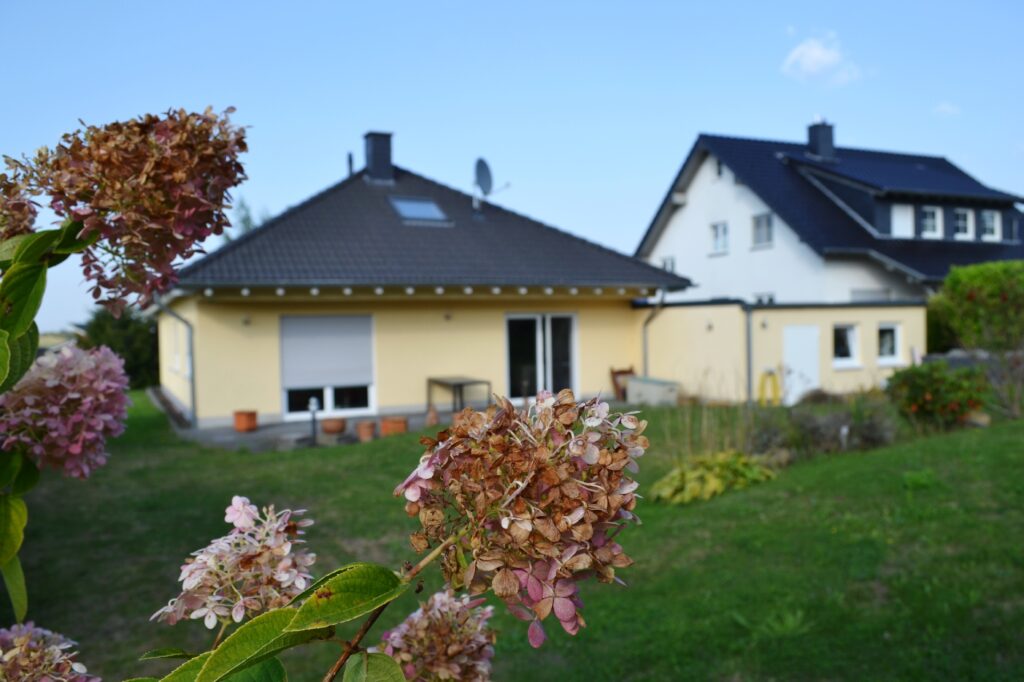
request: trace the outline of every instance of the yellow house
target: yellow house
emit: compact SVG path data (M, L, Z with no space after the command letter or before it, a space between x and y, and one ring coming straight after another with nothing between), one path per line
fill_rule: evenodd
M570 387L582 395L613 393L610 369L638 367L642 356L640 327L644 314L632 302L661 290L684 289L690 281L432 181L391 163L391 135L371 132L366 137L367 167L181 271L179 288L159 303L160 376L163 394L199 426L227 424L236 410L256 410L262 423L307 418L312 404L326 417L423 412L429 401L440 408L487 401L491 392L515 397L532 396L538 389Z
M389 134L366 135L367 167L181 271L179 287L159 302L160 379L163 395L198 426L227 425L236 411L257 411L261 423L307 419L312 408L325 417L423 413L431 403L441 410L486 402L493 393L524 399L543 389L571 388L580 396L613 395L612 369L628 369L677 384L683 394L721 401L753 400L776 389L790 403L812 389L843 392L879 386L895 368L913 362L925 347L924 307L919 304L752 305L736 300L666 303L666 294L690 287L690 280L586 241L393 165Z

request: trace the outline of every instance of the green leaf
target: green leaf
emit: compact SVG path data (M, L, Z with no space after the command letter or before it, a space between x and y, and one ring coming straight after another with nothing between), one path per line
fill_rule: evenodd
M10 355L9 369L5 379L0 379L0 393L5 392L14 386L24 375L32 365L36 357L39 336L37 325L33 321L28 330L24 334L13 339L8 338L8 343ZM0 330L0 336L5 336L7 332Z
M83 228L83 223L80 221L73 221L69 219L62 225L61 232L61 239L52 251L57 254L70 254L82 251L98 241L101 235L98 230L92 230L90 234L84 238L80 238L79 234Z
M161 678L160 682L195 682L197 675L207 659L211 656L211 652L204 652L181 665L165 677Z
M0 571L12 605L16 621L20 623L24 620L28 607L28 598L24 575L19 559L17 554L0 567Z
M405 682L406 678L397 662L389 656L382 654L361 652L358 657L350 659L345 667L342 682Z
M22 543L25 526L27 522L27 507L21 498L6 494L0 494L0 565L6 564L10 559L16 555Z
M124 682L161 682L157 678L153 677L133 677L135 678L130 678L123 681Z
M40 478L40 471L34 462L29 459L26 455L22 454L22 464L11 488L11 493L16 496L22 496L34 487L38 482Z
M321 628L350 621L396 598L409 586L387 567L366 563L356 563L350 565L343 571L323 583L301 606L286 631L300 631Z
M347 565L333 570L316 580L308 587L303 591L297 595L291 600L290 605L297 605L315 592L323 584L334 577L351 569L353 565Z
M12 359L12 350L10 346L10 334L0 328L0 384L6 384L10 372Z
M32 236L31 234L22 234L10 238L0 242L0 268L5 269L13 260L15 254L22 242Z
M15 263L35 264L40 262L45 254L57 243L61 236L61 231L52 229L32 233L19 243L13 258Z
M227 678L227 682L287 682L287 675L283 666L279 660L275 658L271 658L261 662L257 665L249 667Z
M190 659L195 657L195 655L177 647L166 647L148 651L141 656L138 660L180 659Z
M14 337L22 336L29 329L40 306L46 286L46 266L38 264L15 263L10 269L5 272L0 283L0 329L6 330Z
M260 615L238 628L215 649L197 677L195 682L214 682L225 679L238 671L245 669L273 656L283 650L306 643L315 639L327 639L334 633L330 627L298 632L284 632L286 628L298 612L294 607L286 607L281 609L272 610Z
M0 451L0 491L14 483L22 467L23 457L21 453L17 452L8 452Z

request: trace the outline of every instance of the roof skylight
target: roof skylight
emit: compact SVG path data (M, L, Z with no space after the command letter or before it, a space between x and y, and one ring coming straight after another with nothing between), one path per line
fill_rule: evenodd
M442 223L447 222L448 218L434 200L428 198L391 196L389 198L394 208L403 219L408 221Z

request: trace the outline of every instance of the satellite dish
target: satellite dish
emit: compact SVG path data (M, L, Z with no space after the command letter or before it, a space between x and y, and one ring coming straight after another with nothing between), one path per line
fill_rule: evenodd
M484 197L488 196L491 192L493 187L493 181L490 169L486 161L482 158L478 158L475 167L475 183L480 189Z

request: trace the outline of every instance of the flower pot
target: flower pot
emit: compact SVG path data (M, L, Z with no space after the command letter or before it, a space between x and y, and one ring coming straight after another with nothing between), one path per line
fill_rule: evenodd
M438 412L435 406L432 403L428 408L425 419L425 426L430 427L438 425L440 421Z
M356 424L356 430L357 436L360 442L368 442L374 440L376 424L372 421L363 421Z
M344 433L347 427L347 420L343 418L326 418L321 421L321 427L324 434L333 435Z
M240 410L234 412L234 429L238 432L251 432L257 430L258 426L257 419L257 411Z
M408 432L408 421L407 417L383 417L380 422L382 437L392 435L404 433Z

